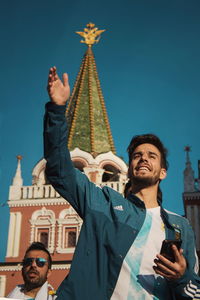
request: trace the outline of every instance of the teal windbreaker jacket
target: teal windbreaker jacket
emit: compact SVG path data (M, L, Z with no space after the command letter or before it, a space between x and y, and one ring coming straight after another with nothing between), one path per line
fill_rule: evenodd
M64 197L73 207L84 221L82 227L69 274L64 280L59 287L57 300L105 300L110 299L114 290L124 258L129 250L142 226L146 215L146 210L143 202L135 196L131 195L126 199L119 193L108 187L99 188L93 183L89 181L87 177L78 170L73 167L67 147L67 127L65 114L66 106L58 106L50 102L46 104L46 111L44 121L44 156L47 162L46 167L46 175L49 181L62 197ZM181 300L184 299L200 299L200 279L197 274L197 258L195 248L194 234L187 220L180 216L166 211L161 207L161 215L165 224L166 238L174 240L177 229L181 234L182 242L182 246L187 263L187 269L184 275L178 280L168 281L169 290L171 294L171 299ZM158 294L161 292L158 285ZM116 209L116 207L122 207L123 209Z

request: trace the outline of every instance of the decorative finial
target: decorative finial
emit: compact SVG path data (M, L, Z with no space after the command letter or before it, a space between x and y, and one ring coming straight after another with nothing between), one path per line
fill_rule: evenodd
M98 30L98 28L94 26L96 25L91 22L85 26L88 28L84 28L84 30L85 31L81 32L76 31L76 33L83 37L86 40L81 40L81 43L85 43L86 44L90 47L94 44L99 42L101 33L105 31L106 30Z
M186 152L190 152L191 151L191 147L187 145L186 147L185 145L184 151Z
M191 148L188 144L187 146L185 146L184 150L186 153L186 162L190 163L188 162L190 162L189 153L190 151L191 153Z
M18 160L22 160L23 157L21 155L17 155L16 157Z

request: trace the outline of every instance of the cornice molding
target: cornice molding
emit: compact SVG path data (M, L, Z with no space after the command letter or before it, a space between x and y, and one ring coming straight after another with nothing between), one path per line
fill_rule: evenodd
M57 205L68 205L68 203L65 199L61 198L48 198L44 199L31 199L15 200L11 200L7 202L9 207L23 207L40 206L45 206L50 205L48 206Z
M5 266L7 265L3 266L0 266L0 272L7 271L12 271L10 272L17 271L21 271L22 267L21 264L17 264L19 265L13 265Z
M56 265L52 265L52 270L69 270L71 266L70 264L62 265L64 264L54 264Z
M16 265L2 266L0 266L0 272L6 272L4 271L8 272L21 271L22 267L21 264ZM50 269L55 270L69 270L71 266L70 264L62 265L64 264L52 264L52 268Z

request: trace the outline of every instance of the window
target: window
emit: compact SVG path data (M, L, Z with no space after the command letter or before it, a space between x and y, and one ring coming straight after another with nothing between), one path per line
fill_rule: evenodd
M76 228L65 228L65 248L71 248L76 246L76 242L77 232Z
M83 172L83 168L86 166L80 161L76 161L78 160L74 161L73 162L74 167L78 169L82 172Z
M49 229L47 228L39 228L38 231L38 241L44 244L45 247L48 248L49 240Z
M68 247L75 247L76 243L76 232L70 231L68 234Z
M57 244L56 251L58 253L74 253L74 252L78 238L78 237L82 223L82 222L81 218L77 215L76 211L70 206L69 206L61 211L57 220L58 224L58 233L56 239Z
M33 212L30 222L31 224L31 230L30 243L34 242L35 241L39 241L43 243L48 249L50 253L53 253L55 248L55 234L56 222L55 213L51 210L47 210L46 207L42 207L42 208ZM45 186L44 184L43 188L45 189L45 195L48 194L48 198L49 197L51 193L51 189L49 192L48 189L52 187L49 186ZM54 192L54 197L56 197L55 193Z
M111 165L106 165L102 168L105 170L103 175L102 180L104 182L112 182L119 181L119 175L120 171L113 166Z

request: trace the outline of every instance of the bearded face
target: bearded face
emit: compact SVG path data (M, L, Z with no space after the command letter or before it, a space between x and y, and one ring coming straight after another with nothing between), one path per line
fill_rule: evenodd
M32 262L28 265L24 265L22 269L22 274L24 281L26 290L31 290L35 288L41 287L47 280L49 276L51 271L50 271L48 263L48 256L46 252L39 250L33 250L28 252L25 258L31 258ZM38 267L36 259L39 258L44 260L44 262L43 266L39 265Z
M150 144L140 144L134 151L131 163L129 167L129 176L131 180L132 185L138 185L144 187L152 186L158 184L161 180L165 178L166 174L166 170L165 169L161 167L161 155L159 151L154 145Z

